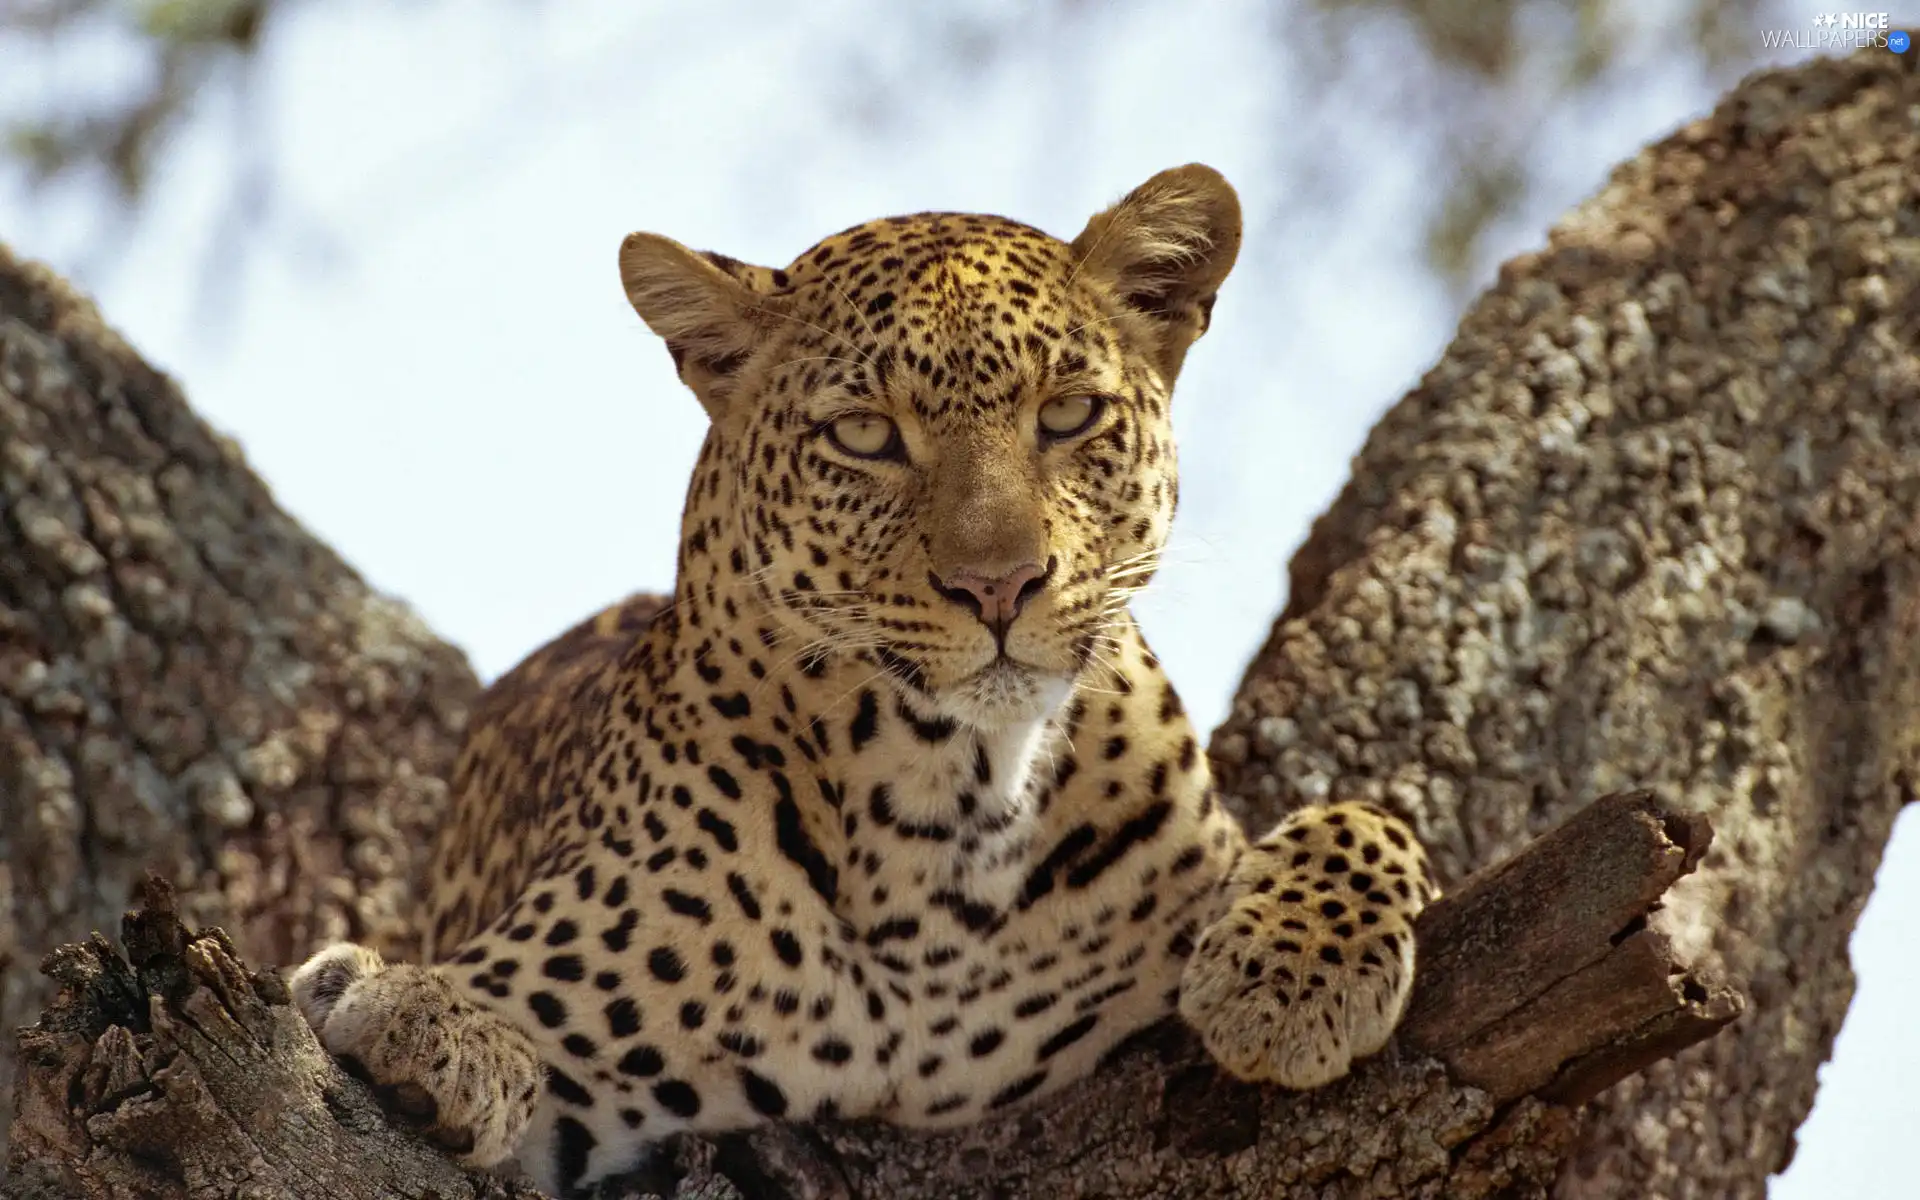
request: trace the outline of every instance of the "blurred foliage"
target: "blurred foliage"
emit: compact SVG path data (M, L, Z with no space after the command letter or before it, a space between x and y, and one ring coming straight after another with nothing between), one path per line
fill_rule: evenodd
M1569 155L1559 143L1589 128L1614 132L1623 127L1611 112L1643 89L1668 88L1682 78L1719 93L1762 61L1761 29L1807 27L1806 0L1264 0L1262 39L1279 120L1272 147L1278 178L1285 181L1280 219L1296 231L1343 220L1354 206L1352 161L1367 155L1399 155L1431 184L1423 232L1426 265L1459 304L1487 277L1515 238L1538 235L1538 196L1590 190L1591 146ZM1168 21L1194 19L1201 6L1174 0L1052 0L1048 3L947 0L942 4L900 5L896 24L910 31L886 42L884 52L850 53L835 75L856 94L850 111L871 134L883 132L900 95L987 72L1033 40L1055 49L1056 70L1036 78L1035 112L1069 99L1043 93L1050 76L1071 77L1072 49L1119 25L1115 16L1130 9L1164 9ZM1220 5L1221 15L1243 20L1245 5ZM1609 159L1633 148L1609 145Z
M1429 267L1459 293L1489 268L1488 237L1533 193L1552 164L1553 116L1593 112L1641 78L1682 68L1719 87L1758 61L1757 29L1805 20L1783 12L1783 0L1270 0L1267 32L1277 85L1302 96L1310 109L1295 128L1334 136L1297 135L1275 145L1301 215L1342 210L1340 158L1365 151L1342 133L1362 118L1373 128L1394 130L1395 153L1414 153L1423 176L1435 180L1424 238ZM176 135L216 91L233 102L235 142L266 140L246 118L246 92L268 33L297 0L0 0L0 63L27 67L0 89L0 149L31 187L102 181L115 199L124 225L147 203ZM1107 13L1113 0L903 5L890 23L894 63L862 65L852 53L843 80L865 78L853 119L877 126L899 88L926 87L936 76L957 82L991 67L1013 43L1037 36L1065 39ZM273 192L266 145L241 145L233 188L237 216L257 215ZM247 223L222 221L217 236L232 241Z
M1486 243L1503 216L1521 206L1552 161L1548 113L1592 111L1656 72L1691 71L1719 91L1758 63L1760 29L1805 23L1805 17L1777 0L1329 0L1305 0L1315 27L1307 33L1290 21L1285 45L1316 47L1313 56L1296 55L1298 68L1317 72L1326 111L1368 111L1387 126L1415 131L1428 147L1428 164L1439 183L1424 237L1429 265L1458 295L1491 269ZM1409 30L1424 53L1397 61L1404 77L1388 87L1340 65L1358 59L1358 43Z
M8 0L0 5L0 52L24 69L31 55L48 64L71 41L93 41L101 53L120 57L130 67L128 85L105 95L67 94L55 79L46 79L42 107L26 116L12 116L4 131L6 153L24 166L29 182L37 185L88 172L110 183L125 204L136 205L146 196L155 161L204 88L224 70L244 70L254 59L265 26L283 0Z

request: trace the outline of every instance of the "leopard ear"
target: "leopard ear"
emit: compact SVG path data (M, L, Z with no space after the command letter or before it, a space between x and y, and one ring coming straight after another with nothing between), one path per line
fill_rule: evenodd
M778 273L715 254L697 252L660 235L636 233L625 238L618 256L622 281L630 303L652 331L665 341L679 374L714 419L718 419L733 391L739 370L766 335L774 311L769 299Z
M1236 193L1220 173L1205 165L1192 164L1158 173L1091 221L1070 247L1080 277L1106 285L1119 303L1144 318L1164 380L1171 386L1190 346L1207 328L1217 291L1235 263L1242 236L1241 210Z

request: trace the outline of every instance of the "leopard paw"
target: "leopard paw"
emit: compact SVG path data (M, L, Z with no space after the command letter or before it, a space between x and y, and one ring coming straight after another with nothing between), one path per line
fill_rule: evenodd
M1345 1076L1355 1061L1383 1049L1403 1013L1414 977L1413 919L1433 893L1423 856L1399 820L1356 804L1299 812L1242 856L1226 886L1233 902L1224 916L1203 932L1184 971L1179 1008L1218 1063L1239 1078L1297 1089L1317 1088Z
M529 1038L502 1018L460 996L444 978L431 969L405 964L386 965L377 953L355 944L336 944L317 953L295 972L289 984L296 1003L328 1051L371 1086L383 1106L468 1166L491 1167L511 1155L527 1129L540 1089L543 1068Z

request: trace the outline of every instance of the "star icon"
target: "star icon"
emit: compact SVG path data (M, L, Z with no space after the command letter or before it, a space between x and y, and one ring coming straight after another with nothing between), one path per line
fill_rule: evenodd
M1835 23L1835 17L1831 14L1819 14L1812 17L1812 23L1817 27L1822 27L1829 26Z

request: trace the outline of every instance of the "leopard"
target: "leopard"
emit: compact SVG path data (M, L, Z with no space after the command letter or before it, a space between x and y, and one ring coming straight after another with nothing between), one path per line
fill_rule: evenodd
M1205 749L1131 608L1158 570L1179 495L1171 393L1243 241L1240 199L1219 171L1194 163L1159 173L1093 217L1071 242L1003 217L936 211L857 224L774 269L637 232L618 251L624 293L708 418L686 494L671 600L628 599L581 623L499 678L473 707L427 874L423 963L390 962L356 942L326 946L292 973L291 995L326 1049L457 1160L480 1169L515 1160L541 1188L563 1196L642 1163L665 1137L863 1117L917 1129L953 1128L1030 1104L1085 1076L1132 1036L1177 1015L1231 1077L1295 1090L1323 1087L1388 1045L1414 983L1414 920L1439 892L1417 836L1401 815L1363 802L1305 804L1253 839L1213 791Z

